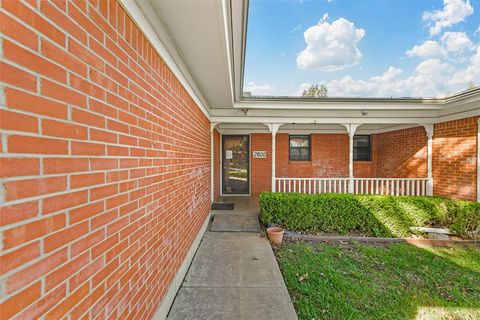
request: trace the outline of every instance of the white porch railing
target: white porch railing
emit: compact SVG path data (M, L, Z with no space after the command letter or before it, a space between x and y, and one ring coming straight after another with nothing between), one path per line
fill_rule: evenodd
M422 196L426 195L427 178L353 178L353 193L358 194L399 195L409 195ZM275 178L276 192L287 192L310 193L314 194L323 193L348 193L350 178Z
M277 192L287 192L310 193L347 193L349 180L348 178L276 178L276 188Z
M426 195L427 178L354 178L354 194L368 194L391 195L403 195L422 196Z

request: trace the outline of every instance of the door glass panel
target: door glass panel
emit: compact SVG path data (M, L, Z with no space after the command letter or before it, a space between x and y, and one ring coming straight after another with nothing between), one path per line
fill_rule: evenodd
M248 136L223 136L223 151L222 160L223 164L222 168L223 186L223 194L249 194L249 174L248 170L249 166L249 157Z

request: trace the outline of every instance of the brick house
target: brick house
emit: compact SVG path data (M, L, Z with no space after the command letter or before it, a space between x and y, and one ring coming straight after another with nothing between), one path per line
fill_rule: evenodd
M479 151L480 88L445 99L322 99L250 98L241 96L247 1L171 2L121 0L99 1L23 1L3 0L1 4L1 69L0 106L1 251L1 319L122 318L143 319L164 318L210 219L210 203L221 195L258 195L261 191L332 192L435 195L479 201Z

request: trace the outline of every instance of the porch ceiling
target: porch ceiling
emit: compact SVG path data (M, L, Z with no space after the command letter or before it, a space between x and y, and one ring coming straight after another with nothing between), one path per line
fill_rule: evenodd
M348 134L345 126L338 124L326 124L286 123L279 128L278 133L301 134L311 134L315 133L324 134L330 133L339 134ZM223 134L239 134L262 133L270 133L269 129L265 124L259 123L219 123L216 127L219 132ZM392 124L378 124L364 124L358 127L355 134L371 134L380 133L415 127L419 126L419 123Z

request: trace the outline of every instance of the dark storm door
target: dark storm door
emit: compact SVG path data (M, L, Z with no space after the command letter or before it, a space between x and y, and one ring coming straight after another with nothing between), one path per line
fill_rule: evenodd
M249 135L222 135L222 194L249 194Z

